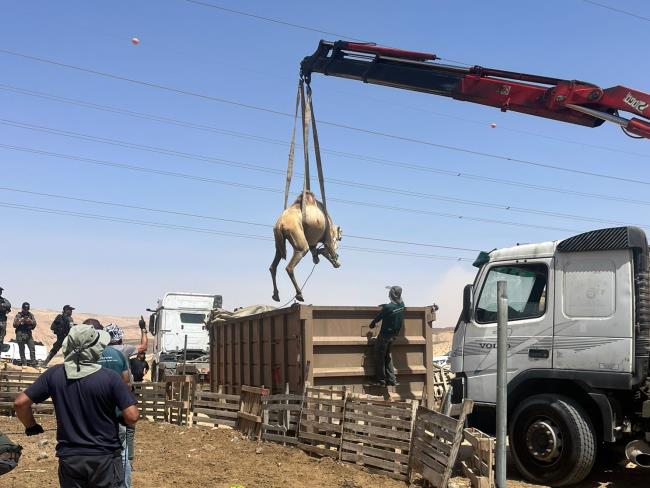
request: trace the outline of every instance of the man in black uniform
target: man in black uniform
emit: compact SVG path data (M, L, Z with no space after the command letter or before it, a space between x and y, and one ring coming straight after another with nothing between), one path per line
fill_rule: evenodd
M3 288L0 286L0 350L3 344L6 333L6 327L7 315L11 310L11 304L6 298L2 297Z
M21 360L21 365L27 365L36 366L35 349L35 344L32 336L32 332L36 326L36 321L34 316L30 311L30 304L27 302L23 302L21 311L17 313L14 319L13 327L15 328L15 334ZM25 356L25 345L27 345L30 353L30 361L27 363Z
M73 323L72 314L74 307L66 304L63 308L63 312L56 317L51 326L51 330L57 335L57 339L47 357L44 363L45 367L61 348L64 340L67 336Z

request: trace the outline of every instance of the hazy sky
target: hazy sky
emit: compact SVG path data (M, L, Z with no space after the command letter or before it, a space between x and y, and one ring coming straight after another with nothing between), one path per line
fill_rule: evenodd
M273 241L219 234L271 237L270 227L222 221L228 219L272 226L282 209L282 193L292 121L287 117L160 89L14 55L7 51L282 112L292 111L300 59L314 51L320 38L347 36L401 48L431 52L464 63L587 81L606 87L620 84L648 92L647 21L577 0L464 2L331 1L324 3L212 0L213 4L332 33L326 34L235 14L180 0L90 2L5 0L1 5L0 56L0 212L3 226L0 284L14 304L29 299L35 308L58 308L69 302L84 311L139 315L167 290L222 293L226 308L272 301L268 267L274 254ZM314 102L318 119L430 142L435 145L407 142L320 124L321 144L325 150L353 153L361 157L324 154L325 177L397 189L403 193L358 188L334 182L328 184L329 210L344 232L339 270L324 262L317 267L304 292L308 304L375 305L386 300L385 285L402 284L407 305L440 304L439 325L453 325L458 315L462 287L475 273L469 262L478 250L560 238L589 229L632 223L647 227L650 142L630 139L613 125L590 129L431 96L313 75ZM632 179L637 183L584 175L441 148L436 143L515 159ZM607 4L650 18L647 2L602 0ZM352 235L464 248L459 250L361 240ZM282 264L278 276L283 303L294 294ZM547 190L462 177L459 173L540 186ZM346 246L411 253L406 256L347 250ZM301 283L313 266L308 257L296 271ZM536 210L573 215L569 217L530 213ZM135 47L129 40L136 35L142 42ZM147 115L128 116L125 110Z

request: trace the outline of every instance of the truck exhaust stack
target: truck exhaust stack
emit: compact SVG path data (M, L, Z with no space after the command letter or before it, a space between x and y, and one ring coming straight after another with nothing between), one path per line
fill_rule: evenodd
M626 456L628 460L638 466L645 468L650 468L650 445L643 440L636 440L627 444L625 451Z

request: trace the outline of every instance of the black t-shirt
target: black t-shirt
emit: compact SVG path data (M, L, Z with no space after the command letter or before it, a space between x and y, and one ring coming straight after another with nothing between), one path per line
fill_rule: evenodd
M116 409L121 411L138 403L126 384L118 374L111 370L103 368L78 380L67 380L63 364L47 369L24 393L35 403L40 403L51 397L54 404L57 423L57 442L56 450L58 458L77 455L98 455L115 452L121 449L118 433L118 423L115 413Z
M142 381L145 371L149 369L148 365L146 361L135 358L130 358L130 366L131 372L135 381Z

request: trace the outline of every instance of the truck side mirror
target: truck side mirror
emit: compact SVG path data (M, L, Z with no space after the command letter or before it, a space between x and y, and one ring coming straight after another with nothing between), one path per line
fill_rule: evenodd
M155 336L157 332L156 327L156 314L151 314L149 320L149 332L153 335Z
M464 323L469 323L471 319L472 300L473 284L469 284L464 287L463 294L463 305L461 317Z

